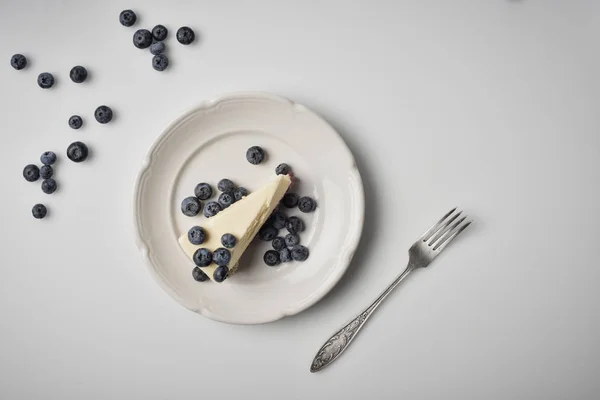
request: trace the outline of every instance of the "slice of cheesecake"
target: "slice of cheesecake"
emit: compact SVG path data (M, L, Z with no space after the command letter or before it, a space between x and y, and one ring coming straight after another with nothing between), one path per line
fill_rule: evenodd
M205 248L212 252L218 248L223 247L221 240L222 235L226 233L234 234L238 242L231 250L231 260L229 265L230 275L237 271L238 261L259 230L275 209L291 184L291 179L289 175L277 175L261 188L251 193L214 216L197 224L204 228L207 237L201 245L194 245L189 242L187 232L181 235L178 241L181 247L191 260L196 250L200 248ZM214 271L218 266L212 262L208 267L200 267L212 281Z

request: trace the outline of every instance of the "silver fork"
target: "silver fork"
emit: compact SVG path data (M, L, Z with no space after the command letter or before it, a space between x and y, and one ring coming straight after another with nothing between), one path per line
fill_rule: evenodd
M472 221L465 222L467 216L455 207L423 234L409 249L409 261L407 267L385 291L366 309L326 341L317 353L311 365L310 372L317 372L329 365L343 353L375 310L382 302L397 286L403 280L415 269L427 267L455 237L470 225Z

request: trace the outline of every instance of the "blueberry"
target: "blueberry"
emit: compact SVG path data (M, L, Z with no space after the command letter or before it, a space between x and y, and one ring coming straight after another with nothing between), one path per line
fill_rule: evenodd
M233 192L224 192L219 195L218 200L219 203L222 207L224 209L228 207L232 204L233 204L235 200Z
M223 266L228 265L231 259L231 254L229 250L225 248L217 248L213 253L213 262L219 266Z
M236 245L237 241L236 237L233 234L227 233L223 235L222 234L221 241L222 245L226 248L232 248Z
M265 225L259 229L259 236L261 240L266 241L271 241L276 237L278 233L277 229L270 225Z
M73 129L80 129L82 126L83 122L82 118L78 115L74 115L70 117L68 121L69 126Z
M85 161L88 156L88 148L83 142L77 141L70 144L67 149L67 156L71 161L76 162L80 162Z
M276 167L275 171L277 175L286 175L290 173L291 171L291 169L289 165L285 163L281 163Z
M215 269L215 270L213 274L213 278L216 282L220 283L224 281L228 276L229 274L229 268L226 266L220 266Z
M205 232L203 228L199 226L194 226L188 230L188 239L191 244L195 245L199 245L203 243L206 237L206 236Z
M285 236L285 243L287 247L292 247L300 243L300 237L296 234L295 234L290 233Z
M184 215L191 217L196 216L199 212L201 208L201 203L195 196L191 196L184 199L183 200L181 204L181 210Z
M204 267L208 266L212 261L212 255L211 253L208 249L204 248L199 248L194 252L193 257L192 256L194 262L197 266Z
M153 39L151 32L145 29L139 29L134 33L133 38L133 43L137 48L144 49L148 48L152 43Z
M217 185L218 190L222 192L230 192L234 190L234 183L230 180L225 178L220 180Z
M37 82L40 87L44 89L48 89L52 87L53 86L55 81L53 75L49 73L45 72L38 75Z
M233 193L234 195L235 201L239 201L240 200L244 197L248 196L249 192L246 188L242 187L237 187L239 188L234 189Z
M47 212L47 208L42 204L37 204L33 206L32 210L32 214L34 218L38 219L42 219L46 216Z
M276 211L271 215L270 219L270 223L277 229L282 229L286 227L287 219L287 217L280 211Z
M296 233L304 231L305 227L303 222L300 218L293 216L289 218L287 222L286 227L289 232L289 233L296 234Z
M269 250L265 252L263 259L265 263L269 266L275 266L281 263L280 255L278 251L273 250Z
M50 151L46 151L40 156L40 160L42 164L47 165L51 165L55 163L57 158L56 154L54 152Z
M252 146L247 150L246 154L246 158L248 162L254 165L258 165L259 164L264 160L265 156L264 150L261 147L257 146Z
M40 169L40 177L43 179L48 179L52 177L53 175L53 170L52 166L48 165L43 165Z
M194 267L194 268L192 271L192 275L195 281L202 282L207 281L208 277L199 267Z
M194 31L190 28L186 26L179 28L176 34L177 39L180 43L184 45L188 45L192 43L195 39L195 35Z
M159 54L154 56L152 60L152 64L153 68L157 71L163 71L168 67L169 63L169 61L166 55L162 54Z
M287 248L285 248L279 251L279 253L281 262L288 262L292 261L291 251Z
M207 203L206 204L203 211L204 216L208 218L215 216L219 212L223 209L222 208L220 204L214 201L211 201Z
M98 123L105 124L111 121L113 117L113 112L111 108L105 105L102 105L96 108L94 115Z
M125 10L120 13L119 18L120 23L124 26L129 27L130 27L136 23L137 17L134 11L130 10Z
M154 39L154 40L159 41L157 42L164 41L167 37L168 33L168 29L164 26L159 24L155 26L152 30L152 35Z
M299 200L299 196L295 193L286 193L283 198L282 201L283 205L287 208L292 208L297 206Z
M195 187L194 192L194 194L201 200L205 200L209 199L212 195L213 191L211 186L207 183L202 182L204 183L200 183Z
M155 42L150 46L150 50L151 54L156 55L161 54L165 51L166 47L164 43L162 42Z
M47 194L51 194L55 192L57 188L57 185L55 180L51 178L42 181L42 183L41 187L43 192Z
M308 248L304 246L300 245L297 245L292 248L291 253L292 258L297 261L304 261L308 258L309 254Z
M77 83L81 83L85 81L88 77L88 73L86 69L82 66L76 66L71 69L70 74L70 78L73 82Z
M29 164L24 167L23 172L23 176L27 181L32 182L33 182L38 180L40 176L40 172L39 168L35 165L33 164Z
M272 244L273 249L279 251L286 247L286 243L284 238L282 237L277 237L273 239Z
M298 203L298 207L301 212L308 213L314 211L316 207L316 202L311 198L307 196L304 196L299 199Z
M24 69L27 65L27 61L26 57L21 54L14 54L11 58L11 66L17 70L21 70Z

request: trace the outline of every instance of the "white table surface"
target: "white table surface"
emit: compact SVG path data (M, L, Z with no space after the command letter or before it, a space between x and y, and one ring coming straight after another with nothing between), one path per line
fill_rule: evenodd
M2 1L0 15L1 202L0 293L0 399L386 399L593 399L600 389L600 271L596 251L600 234L600 190L600 2L579 0L345 1L18 1ZM147 272L134 245L131 210L132 184L147 149L166 125L191 106L224 93L247 90L271 91L316 109L339 130L355 154L367 189L366 227L353 263L339 285L321 302L297 316L262 326L236 326L213 322L182 308L162 291ZM327 337L373 299L405 267L407 247L433 221L455 204L464 207L476 222L430 269L418 271L381 307L344 356L321 374L308 373L313 354ZM170 28L168 73L151 69L151 55L131 45L133 29L120 26L117 14L126 7L138 11L140 28L162 23ZM50 197L22 179L21 170L47 149L63 156L56 169L60 190ZM88 142L94 155L79 166L64 158L64 150L74 139ZM182 24L195 28L200 40L187 48L175 42L174 32ZM104 127L93 121L93 109L103 103L114 108L116 119ZM68 80L68 70L77 63L89 67L90 81L78 86ZM52 71L59 81L53 90L43 91L35 84L38 72ZM31 206L43 200L52 211L44 222L32 219ZM17 72L8 65L12 53L26 53L31 65ZM77 113L86 119L84 128L75 132L66 125L69 115Z

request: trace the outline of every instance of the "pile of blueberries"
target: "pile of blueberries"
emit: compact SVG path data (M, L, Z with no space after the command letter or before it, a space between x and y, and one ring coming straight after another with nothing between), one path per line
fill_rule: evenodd
M133 43L137 48L142 49L148 48L153 55L152 62L153 68L158 71L164 71L169 66L169 58L164 54L166 50L166 46L164 42L168 35L168 29L162 25L156 25L151 31L144 29L138 29L133 36ZM185 26L178 29L176 35L178 42L184 45L190 45L195 39L195 32L190 28ZM131 27L137 22L137 16L135 12L131 10L125 10L120 13L119 19L122 26Z

